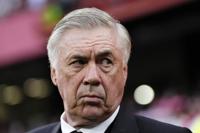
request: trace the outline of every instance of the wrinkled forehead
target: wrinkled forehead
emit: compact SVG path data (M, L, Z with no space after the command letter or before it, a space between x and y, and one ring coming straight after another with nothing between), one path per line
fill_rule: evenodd
M91 52L95 53L110 52L110 53L114 52L118 52L118 49L114 46L116 45L108 44L94 44L92 45L86 45L82 47L74 45L75 46L68 47L68 50L66 51L70 52L72 51L76 52L74 51L81 52L87 52L91 53Z
M82 55L89 56L93 55L95 56L108 54L110 55L117 56L120 54L122 54L120 50L117 46L117 42L118 43L116 34L113 30L106 28L97 28L90 30L86 30L74 29L70 31L64 33L59 43L60 47L60 56L63 56L63 58L67 58L73 55Z
M95 57L101 57L110 56L118 58L123 57L120 55L120 51L114 46L116 45L108 44L95 44L91 45L85 45L82 47L81 47L78 45L71 45L68 47L66 46L62 48L60 54L60 58L73 58L74 56L77 57L75 56L82 57L86 57L88 58L93 57L97 58Z
M106 47L110 47L117 48L118 42L117 36L116 32L112 29L108 28L100 27L99 28L91 29L92 30L78 29L72 29L65 32L63 34L59 42L59 47L60 45L61 49L63 48L69 48L67 49L76 48L84 48L97 47L101 48Z

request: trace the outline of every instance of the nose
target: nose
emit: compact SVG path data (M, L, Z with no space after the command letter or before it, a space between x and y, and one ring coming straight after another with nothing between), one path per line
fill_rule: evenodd
M85 85L93 85L98 86L100 83L100 78L98 73L96 64L94 63L93 63L89 64L89 65L84 78L84 81L83 81Z

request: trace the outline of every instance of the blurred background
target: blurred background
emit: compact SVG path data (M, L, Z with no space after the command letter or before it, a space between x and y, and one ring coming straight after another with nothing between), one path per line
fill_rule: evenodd
M199 60L200 54L199 50L200 36L200 5L198 1L192 0L0 0L0 133L22 133L35 127L59 120L60 115L63 111L62 101L56 87L51 84L48 59L46 53L46 46L48 37L53 27L63 15L76 8L89 7L96 7L106 11L119 20L129 31L132 38L133 46L131 58L129 62L129 74L123 103L135 109L135 113L159 120L164 122L168 122L176 125L188 127L195 133L200 133L200 69Z

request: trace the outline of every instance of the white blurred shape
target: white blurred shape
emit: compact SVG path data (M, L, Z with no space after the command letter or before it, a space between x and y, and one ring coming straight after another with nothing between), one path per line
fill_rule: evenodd
M151 87L147 85L141 85L137 87L134 92L134 98L137 103L141 105L145 105L149 104L153 101L155 94L155 93L152 87Z

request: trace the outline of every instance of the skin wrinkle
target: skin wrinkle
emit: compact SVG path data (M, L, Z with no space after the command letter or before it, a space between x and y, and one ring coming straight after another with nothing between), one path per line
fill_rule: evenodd
M86 94L81 94L84 95L88 94L88 87L89 89L94 88L97 88L93 86L87 86L84 91L86 91L87 91ZM102 97L103 101L104 100L106 96L105 97L103 96L99 96ZM77 95L79 96L76 97L78 97L77 101L81 96ZM101 85L101 80L103 79L100 79L100 83ZM93 92L93 91L90 90L89 92ZM89 70L84 70L87 71ZM87 72L82 72L85 73ZM91 93L89 94L92 95ZM92 60L94 60L93 58ZM99 68L95 68L97 69ZM98 71L100 70L96 70ZM99 78L101 78L100 76ZM94 66L94 63L93 64ZM83 78L84 78L84 77L83 76ZM83 79L82 78L82 80L83 80ZM93 90L95 89L92 89ZM78 94L79 94L79 93L78 92ZM105 93L105 95L106 95L106 94ZM77 103L77 105L78 105L78 104ZM76 105L75 104L75 106L76 106ZM85 92L84 92L84 93L85 93Z
M95 51L93 50L88 51L84 50L80 50L79 48L75 47L76 48L71 48L70 51L75 51L73 53L71 52L70 54L70 52L67 54L64 55L66 56L64 60L66 60L63 62L69 62L69 61L73 55L76 55L76 53L88 59L88 61L91 55L89 54L91 51ZM112 49L108 48L103 47L105 48L101 49L100 50L97 54L94 54L98 56L99 53L100 55L101 51L103 53L105 51L112 51ZM84 49L89 49L85 47L84 47ZM113 57L111 57L115 59L114 60L116 59ZM114 62L113 62L114 64L116 63ZM91 59L94 60L96 59ZM68 70L67 68L66 71ZM69 72L70 74L70 69ZM116 49L115 47L114 49ZM88 54L85 54L86 53Z
M101 38L106 35L100 35L102 34L95 36L95 38L92 38L95 40L91 40L87 38L82 36L83 37L81 37L77 39L76 37L76 40L72 38L70 39L72 39L70 43L72 44L70 45L75 45L72 43L77 43L77 41L79 41L83 43L88 44L87 46L91 46L98 41L99 44L105 44L101 42L105 42L111 45L115 45L112 43L110 43L110 40L113 40L113 36L112 36L108 38ZM71 32L69 31L75 30L77 29L72 29L67 31L63 34L67 34ZM64 39L62 36L61 41L65 41L62 39ZM112 31L114 30L110 29L112 33ZM82 45L82 47L86 47L84 46ZM95 28L98 29L100 28ZM77 34L79 33L78 31ZM82 31L84 31L83 29ZM67 45L67 42L66 43ZM90 44L92 45L89 45Z
M112 46L114 44L107 42L107 44L98 42L98 43L93 42L93 44L89 45L87 44L89 43L84 43L88 45L87 46L81 45L83 46L74 46L77 45L73 43L71 44L68 43L67 45L67 43L63 45L64 44L60 44L59 46L60 52L58 53L62 54L60 53L64 51L62 51L66 46L69 51L67 54L65 51L66 60L65 58L66 63L69 57L70 58L73 53L69 52L74 50L75 49L76 49L80 50L81 47L82 48L90 48L91 46L91 48L95 46L102 45L100 46L104 45L105 47L102 47L105 49L107 45L108 46ZM114 46L112 48L116 50L117 52L122 53L120 49ZM86 51L85 50L81 50L82 51L78 51L76 52L80 54L81 53L85 53ZM74 47L69 47L72 46Z
M71 38L71 42L68 42L64 40L63 41L64 37L61 37L61 38L58 45L61 50L64 48L62 47L68 46L68 49L70 49L69 45L70 46L71 45L73 46L78 44L75 44L79 41L80 41L79 44L81 43L84 44L88 44L86 45L76 46L77 48L92 47L95 45L103 45L103 44L111 46L112 45L113 45L113 49L114 48L124 56L123 51L122 53L123 46L120 46L120 44L118 44L120 41L121 40L117 37L119 36L115 28L99 27L98 27L94 29L98 29L100 28L109 29L111 33L112 32L113 35L108 38L104 38L102 39L101 37L106 35L101 34L96 36L94 39L95 40L88 40L88 38L86 38L82 37L78 39L73 39L70 35L69 38ZM70 31L75 30L77 29L73 29L65 31L63 35L66 34L70 33ZM111 40L115 40L116 42L117 43L112 42L109 41ZM60 42L63 42L64 41L65 43L60 44ZM84 29L79 29L82 31L84 31ZM79 34L78 32L77 34Z

